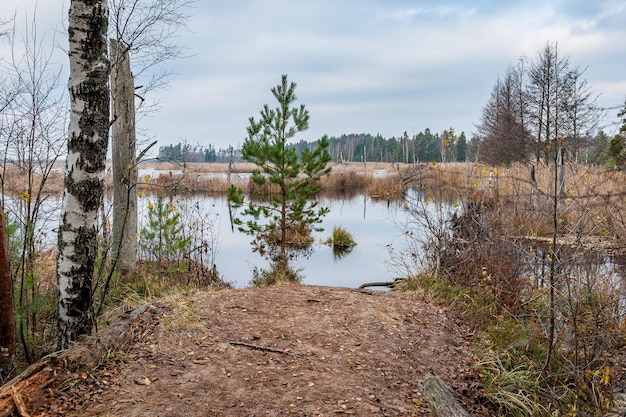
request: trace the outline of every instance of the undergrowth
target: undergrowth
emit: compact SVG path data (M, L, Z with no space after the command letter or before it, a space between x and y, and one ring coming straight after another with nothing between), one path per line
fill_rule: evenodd
M519 416L544 415L545 410L539 399L542 351L540 333L536 326L516 319L506 313L500 301L495 297L452 282L444 277L436 278L428 274L409 278L397 286L399 290L415 292L447 306L474 329L474 352L479 360L478 372L483 382L482 397L498 411L498 415Z

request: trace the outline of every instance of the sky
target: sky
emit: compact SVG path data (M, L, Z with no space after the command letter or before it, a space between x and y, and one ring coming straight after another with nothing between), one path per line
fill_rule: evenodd
M257 117L264 104L276 105L270 89L279 83L283 73L297 84L298 105L304 103L310 114L310 128L295 138L312 141L326 134L333 136L352 133L380 134L385 137L417 134L427 128L436 133L450 128L471 138L497 79L523 55L532 60L547 43L557 44L560 52L569 57L571 64L585 70L584 74L600 107L609 108L601 125L608 134L615 134L618 110L626 100L626 2L610 0L559 0L555 1L487 0L470 1L380 0L200 0L189 10L188 31L181 32L173 40L184 49L185 58L167 63L166 69L171 72L167 88L152 93L145 99L161 103L159 112L138 122L161 145L183 142L221 148L241 145L245 139L249 116ZM70 0L3 0L0 20L15 15L19 34L27 15L32 18L36 3L37 31L54 47L53 60L64 70L67 65L65 24ZM10 50L6 41L0 43L0 54L6 57Z

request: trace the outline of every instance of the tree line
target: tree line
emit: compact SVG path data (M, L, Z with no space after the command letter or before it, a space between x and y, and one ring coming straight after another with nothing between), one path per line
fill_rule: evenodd
M463 162L471 158L473 154L464 132L457 136L453 128L447 129L440 133L434 133L427 128L415 135L410 136L405 132L402 136L386 138L379 134L374 135L367 133L354 133L328 137L330 157L334 162L379 162L402 163L437 162ZM241 150L230 147L217 149L211 144L205 145L180 142L176 144L164 145L159 148L158 157L159 161L182 162L225 162L241 160ZM294 149L299 156L306 151L316 149L319 145L319 141L301 141L286 145Z

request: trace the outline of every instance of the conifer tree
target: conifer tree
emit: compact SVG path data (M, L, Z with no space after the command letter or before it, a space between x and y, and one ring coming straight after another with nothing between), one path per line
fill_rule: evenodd
M253 170L251 179L253 186L252 194L246 204L242 190L231 186L228 198L236 209L246 205L240 215L249 219L245 222L239 217L234 218L234 222L242 232L255 236L253 243L254 249L274 261L286 263L289 251L303 249L310 245L312 231L321 229L317 226L328 210L310 199L321 190L319 179L330 172L330 155L328 151L329 143L326 136L320 139L315 150L304 149L299 156L294 146L289 146L288 141L309 128L309 114L304 105L291 107L297 99L295 92L296 84L288 82L287 75L283 75L281 83L270 90L278 103L277 107L272 109L266 104L261 111L259 120L250 117L247 131L248 135L242 147L242 156L244 160L254 163L257 167Z

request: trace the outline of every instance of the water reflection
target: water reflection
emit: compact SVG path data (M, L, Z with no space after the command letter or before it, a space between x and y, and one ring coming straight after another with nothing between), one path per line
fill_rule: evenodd
M357 192L344 192L337 194L324 193L318 196L319 203L331 209L322 224L324 231L315 233L314 251L307 257L295 260L294 269L298 269L304 277L303 284L356 287L366 282L375 281L392 281L395 277L386 267L387 252L386 247L394 242L400 234L389 212L403 209L401 201L376 200ZM254 266L265 268L270 264L257 254L251 252L250 242L252 237L236 231L232 233L228 219L227 199L220 197L206 197L211 199L217 213L220 213L219 231L219 243L216 261L219 270L225 279L236 287L243 287L249 284ZM333 248L324 243L331 233L334 226L341 226L352 234L357 244L350 253L342 257L334 257Z

